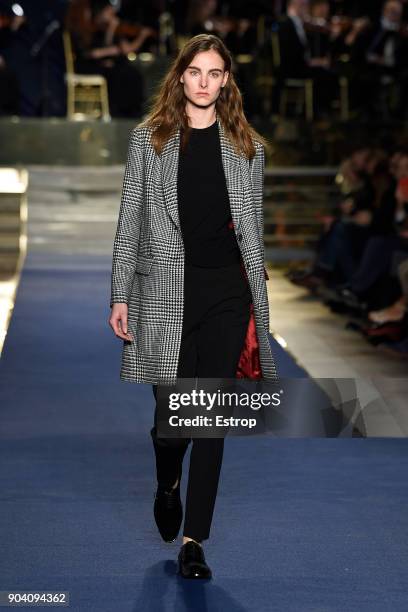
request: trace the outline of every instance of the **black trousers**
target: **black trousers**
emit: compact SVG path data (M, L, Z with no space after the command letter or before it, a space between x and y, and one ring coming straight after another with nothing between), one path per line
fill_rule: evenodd
M184 280L184 307L182 336L177 374L178 378L234 378L245 337L250 315L251 290L239 263L218 268L204 268L186 264ZM154 425L151 430L156 460L157 479L159 483L171 486L181 477L183 459L188 446L192 442L186 499L183 535L200 542L209 537L224 449L224 438L157 438L157 406L156 402ZM157 385L153 385L153 392L157 400Z

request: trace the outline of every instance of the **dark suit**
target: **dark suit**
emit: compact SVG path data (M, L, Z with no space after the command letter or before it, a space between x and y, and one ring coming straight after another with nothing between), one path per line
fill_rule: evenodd
M381 21L363 31L356 40L352 52L352 57L353 61L359 63L363 69L367 69L367 53L372 53L383 57L386 44L392 39L395 46L394 58L395 56L395 65L386 70L391 73L396 73L407 67L407 46L406 39L398 32L386 30L381 26Z
M408 71L407 53L408 49L406 39L398 32L394 32L383 28L380 21L360 34L356 40L351 53L351 59L356 67L356 77L353 84L353 93L355 97L355 104L369 113L375 113L377 109L378 96L382 91L384 77L392 77L400 89L399 110L404 116L407 95ZM394 46L394 64L387 66L383 66L374 62L369 62L369 55L372 54L384 58L387 47L392 42Z
M315 112L317 113L321 110L329 110L331 102L337 93L338 87L337 75L332 70L321 67L309 66L308 61L311 56L311 51L307 37L304 41L300 38L293 21L290 17L286 17L278 21L278 34L280 53L280 67L278 73L278 78L281 84L283 84L283 80L289 78L312 78L314 85L314 100Z
M278 21L278 30L280 53L280 73L283 78L305 78L309 70L306 58L310 52L309 46L303 44L299 37L292 19L286 17Z

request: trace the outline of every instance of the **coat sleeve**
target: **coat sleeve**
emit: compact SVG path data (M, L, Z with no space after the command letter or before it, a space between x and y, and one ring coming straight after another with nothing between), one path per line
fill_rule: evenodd
M117 228L114 240L111 279L111 292L110 307L115 303L128 303L132 286L135 269L137 250L141 224L143 193L144 168L142 134L138 128L134 128L131 132L130 136L124 175Z
M258 223L258 228L261 248L262 250L263 260L265 259L264 244L264 218L263 203L264 181L265 155L264 146L260 143L256 143L256 154L251 162L251 179L255 205L256 215ZM269 278L265 269L265 279Z

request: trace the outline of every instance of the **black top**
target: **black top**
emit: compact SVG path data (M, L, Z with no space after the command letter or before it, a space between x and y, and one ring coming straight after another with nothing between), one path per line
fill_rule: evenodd
M222 161L217 119L213 124L205 128L191 128L190 139L183 154L180 148L178 171L178 201L180 224L184 242L186 263L204 267L219 267L240 262L240 253L234 230L228 225L232 221L229 198Z

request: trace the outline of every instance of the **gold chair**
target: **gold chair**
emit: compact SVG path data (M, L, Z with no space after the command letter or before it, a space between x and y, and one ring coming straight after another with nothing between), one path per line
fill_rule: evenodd
M260 15L257 20L257 45L258 53L254 60L254 72L255 70L254 83L256 88L259 93L263 108L263 112L267 115L271 113L271 104L274 87L277 85L273 72L273 66L270 61L271 53L269 45L270 41L267 31L265 20L265 15Z
M109 103L107 83L106 79L101 75L75 74L74 57L70 33L66 30L63 31L63 39L66 68L66 73L65 77L67 86L67 116L70 120L102 118L103 121L110 121Z

